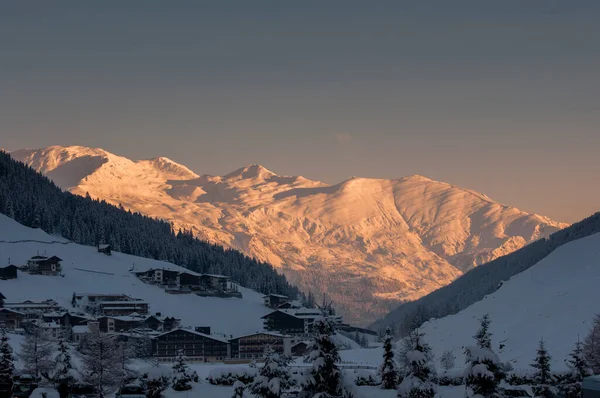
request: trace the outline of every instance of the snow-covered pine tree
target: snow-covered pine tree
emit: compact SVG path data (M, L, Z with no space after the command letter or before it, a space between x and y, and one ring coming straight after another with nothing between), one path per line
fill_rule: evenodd
M550 365L551 356L548 353L543 338L539 343L536 357L533 364L530 365L536 370L533 376L534 385L533 390L536 396L539 397L551 398L555 396L555 389L551 384L553 380Z
M379 372L382 382L381 387L384 389L393 389L397 388L398 380L398 371L394 356L393 337L391 333L391 329L387 327L383 341L384 354L383 355L383 361L379 368Z
M492 349L491 336L489 329L490 322L489 315L485 314L480 320L480 328L474 337L477 342L477 346L470 346L466 347L465 351L467 366L465 370L465 379L467 388L472 396L488 398L500 397L499 384L504 377L503 369L498 356Z
M192 389L191 383L194 381L198 382L198 376L195 371L191 371L186 363L187 359L184 354L183 350L179 350L173 366L173 371L172 388L176 391L186 391Z
M592 369L595 374L600 374L600 314L597 314L594 319L593 325L588 334L585 338L583 344L583 350L585 358L588 364Z
M248 387L249 391L255 396L261 398L280 398L283 392L288 389L291 385L289 369L289 359L274 352L270 346L265 346L264 365L259 371L259 374Z
M0 347L0 384L5 384L12 383L14 368L14 357L12 347L10 346L9 339L6 332L6 328L2 328L1 332Z
M58 344L58 352L54 360L54 368L49 374L45 375L55 386L61 397L67 397L69 390L69 385L73 382L74 378L72 374L73 368L69 351L69 347L65 340L61 339Z
M448 350L444 351L440 358L440 363L445 373L449 370L454 368L456 358L454 354L451 350Z
M26 332L19 356L23 361L25 370L37 378L44 374L48 373L53 367L52 359L53 349L52 344L43 337L39 328L37 325L31 324L25 328Z
M238 380L236 381L235 381L233 385L234 393L233 392L232 398L244 398L244 392L246 388L245 384Z
M107 334L101 332L96 328L87 336L85 344L82 348L83 366L83 372L85 381L93 385L99 392L102 398L122 381L122 373L119 364L118 352L115 342L112 337Z
M322 317L315 320L313 326L315 335L311 343L308 348L310 352L306 360L313 363L312 369L310 370L302 384L303 392L307 398L320 397L318 398L340 397L343 391L341 380L341 374L336 363L340 360L338 349L332 339L334 332L334 325L328 320Z
M565 398L579 398L581 395L581 384L583 379L591 374L591 370L586 361L583 348L583 344L578 340L568 359L565 361L570 371L568 375L562 380L559 386L559 389Z
M403 398L433 398L437 392L437 387L434 381L435 377L435 369L431 360L431 348L424 342L423 335L418 329L412 332L409 340L412 345L412 349L406 353L406 357L408 364L404 378L398 387L398 397Z

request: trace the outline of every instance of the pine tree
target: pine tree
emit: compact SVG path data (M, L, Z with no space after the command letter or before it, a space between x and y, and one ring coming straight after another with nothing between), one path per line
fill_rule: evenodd
M12 383L14 368L14 357L12 348L9 343L9 339L6 333L6 329L2 328L1 332L0 349L0 384L7 384Z
M44 374L48 373L51 369L53 365L52 360L53 347L48 341L43 338L40 330L37 325L31 325L26 328L25 338L21 348L20 357L24 363L25 370L37 378Z
M456 358L453 352L449 350L444 351L444 352L440 358L440 362L445 372L449 370L454 368Z
M383 344L384 351L383 358L383 362L378 370L382 381L381 387L384 389L396 389L398 382L398 372L394 357L393 341L393 337L391 333L391 329L388 327L385 334Z
M546 349L543 339L539 341L539 345L534 363L530 365L536 370L533 376L534 385L533 390L536 396L550 398L554 397L554 389L551 385L553 377L551 373L550 362L551 358Z
M579 398L581 395L581 384L584 378L591 374L591 370L586 361L583 348L583 345L578 339L572 352L570 353L569 358L566 363L570 371L568 375L562 380L559 386L559 389L565 398Z
M280 398L283 391L287 390L291 385L289 369L288 365L290 361L286 358L281 356L273 351L269 345L265 349L265 359L264 366L260 369L259 374L249 386L248 389L254 396L261 398Z
M585 358L588 364L592 369L595 374L600 374L600 314L597 314L594 319L593 325L588 334L584 340L583 345L583 350Z
M403 398L432 398L436 395L437 387L434 382L435 374L435 370L431 361L431 351L429 347L423 340L423 335L420 331L415 330L410 337L412 348L407 354L408 367L406 370L406 374L402 381L398 387L398 397Z
M176 391L186 391L192 389L191 382L194 381L198 382L198 376L195 371L191 371L188 366L186 362L187 359L184 354L183 350L179 350L173 366L173 373L172 388Z
M474 337L478 345L466 347L465 351L467 364L467 368L465 372L466 385L472 394L486 398L494 398L500 396L499 387L499 383L504 377L504 373L499 358L496 353L492 350L491 335L489 331L490 321L489 317L486 313L480 320L480 328Z
M245 384L238 380L236 381L235 381L233 385L234 391L232 398L244 398L244 392L246 388Z
M66 397L68 394L70 384L74 381L74 377L72 375L73 368L69 351L69 347L65 341L61 339L58 344L58 353L55 358L54 363L54 368L50 373L45 375L55 386L61 397Z
M115 342L112 337L95 329L88 336L82 348L84 375L85 381L94 386L100 393L101 397L103 397L122 381L122 373L118 363L118 352Z
M334 328L332 323L328 320L324 318L319 318L314 321L313 327L315 335L308 349L310 353L306 359L313 363L312 369L302 384L303 390L307 398L317 397L321 398L338 397L342 395L341 374L336 363L340 360L338 349L332 339Z

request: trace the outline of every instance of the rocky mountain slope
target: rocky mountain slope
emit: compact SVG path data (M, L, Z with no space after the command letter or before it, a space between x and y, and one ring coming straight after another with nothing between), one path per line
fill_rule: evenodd
M315 293L327 292L348 320L364 323L374 320L402 301L415 299L449 283L466 270L513 251L566 225L535 214L530 214L495 202L482 194L419 176L412 176L393 180L354 178L332 186L300 177L280 176L259 165L245 167L224 176L200 175L166 158L134 161L97 149L55 146L43 149L14 151L11 156L30 165L73 193L101 198L129 209L169 220L180 226L193 226L196 235L213 242L238 249L278 267L294 282Z

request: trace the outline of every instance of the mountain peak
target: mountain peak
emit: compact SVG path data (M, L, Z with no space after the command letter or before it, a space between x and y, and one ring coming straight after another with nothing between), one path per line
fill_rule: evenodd
M224 176L224 179L264 179L277 175L265 167L259 164L254 164L244 167L240 168Z

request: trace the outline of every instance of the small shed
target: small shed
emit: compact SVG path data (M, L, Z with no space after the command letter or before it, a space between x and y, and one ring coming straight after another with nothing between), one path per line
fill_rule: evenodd
M17 277L17 273L18 267L15 265L9 265L5 267L0 267L0 280L16 279Z
M99 253L102 253L106 255L111 255L111 251L112 249L111 245L107 244L99 244L97 249Z

